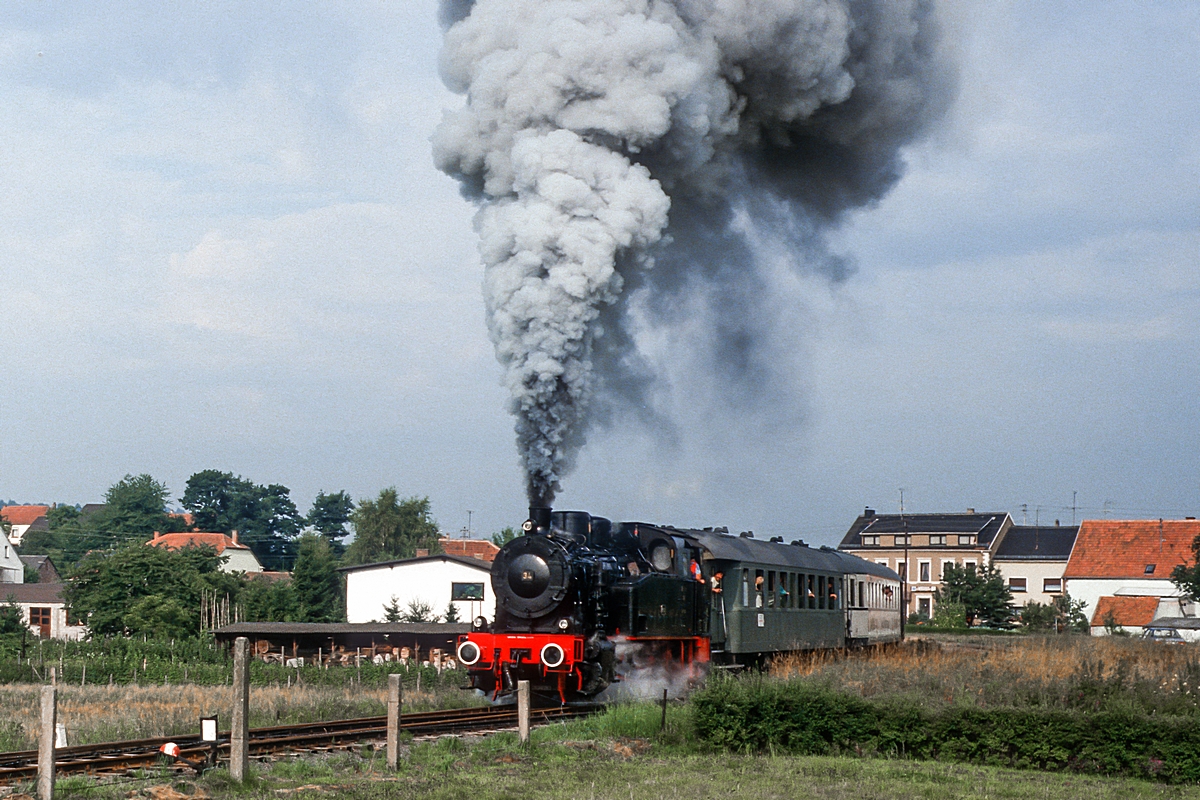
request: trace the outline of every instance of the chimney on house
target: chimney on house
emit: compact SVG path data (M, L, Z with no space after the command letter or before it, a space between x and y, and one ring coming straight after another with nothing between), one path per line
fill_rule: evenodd
M151 541L158 541L161 537L161 533L158 531L154 531L153 534L153 540Z
M230 537L234 545L239 544L238 539L238 529L232 529Z
M428 549L417 549L415 557L419 558L426 557L430 554Z
M864 510L863 516L869 518L873 518L876 514L875 510L867 506Z

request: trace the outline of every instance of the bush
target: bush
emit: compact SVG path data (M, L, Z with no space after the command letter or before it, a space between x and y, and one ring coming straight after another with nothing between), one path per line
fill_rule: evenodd
M937 710L922 709L899 700L876 702L797 681L756 680L716 680L692 698L696 730L704 740L719 747L750 752L786 752L811 755L849 753L963 761L1001 766L1087 772L1142 777L1171 782L1200 781L1200 721L1193 717L1156 717L1119 712L1088 713L1039 709L948 707Z

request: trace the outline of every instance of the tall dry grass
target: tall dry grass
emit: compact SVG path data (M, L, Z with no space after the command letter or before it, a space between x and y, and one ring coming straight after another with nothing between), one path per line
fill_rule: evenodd
M1033 636L1016 638L979 637L975 639L916 640L881 653L792 655L778 659L772 665L773 675L815 682L831 689L876 699L889 698L930 706L954 705L1071 708L1093 710L1133 710L1147 713L1200 714L1200 650L1193 645L1169 646L1140 640L1110 637L1060 636Z
M232 706L232 686L164 685L73 686L60 683L58 697L58 720L68 728L69 745L154 737L198 734L200 717L218 715L222 729L228 728ZM250 694L250 725L254 727L381 715L386 714L386 689L353 686L252 686ZM39 685L27 684L0 685L0 751L35 749L39 720ZM420 691L404 689L404 711L452 707L481 703L469 693L438 688Z

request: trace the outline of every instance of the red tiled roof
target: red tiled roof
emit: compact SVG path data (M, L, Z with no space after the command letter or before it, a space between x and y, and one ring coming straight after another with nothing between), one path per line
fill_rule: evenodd
M173 549L179 549L190 546L206 546L213 547L219 554L226 549L250 550L246 545L234 542L231 538L223 533L205 532L186 532L178 533L159 534L145 544Z
M9 505L0 509L0 516L13 525L30 525L39 517L45 515L51 507L44 505Z
M1090 623L1094 628L1106 625L1106 618L1111 613L1116 624L1121 626L1144 627L1153 620L1161 598L1150 596L1103 596L1098 599L1096 610Z
M490 541L471 539L453 539L443 538L438 541L443 551L446 555L474 558L490 563L494 560L500 548Z
M1200 521L1194 520L1084 520L1081 525L1063 578L1134 578L1169 579L1173 567L1192 562L1192 542L1200 533ZM1155 565L1152 572L1146 573L1148 565Z

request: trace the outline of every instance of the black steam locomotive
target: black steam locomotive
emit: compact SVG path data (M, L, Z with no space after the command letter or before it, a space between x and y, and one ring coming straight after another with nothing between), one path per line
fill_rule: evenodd
M626 670L653 667L696 675L710 664L750 664L778 652L863 646L897 641L902 637L899 576L888 568L829 548L811 548L798 541L757 541L749 532L733 537L723 529L692 530L630 522L616 524L584 512L532 508L523 535L505 545L492 563L491 581L496 600L495 620L477 619L457 647L458 660L470 670L472 685L497 699L514 691L518 680L530 680L533 691L562 700L591 697L620 680Z

